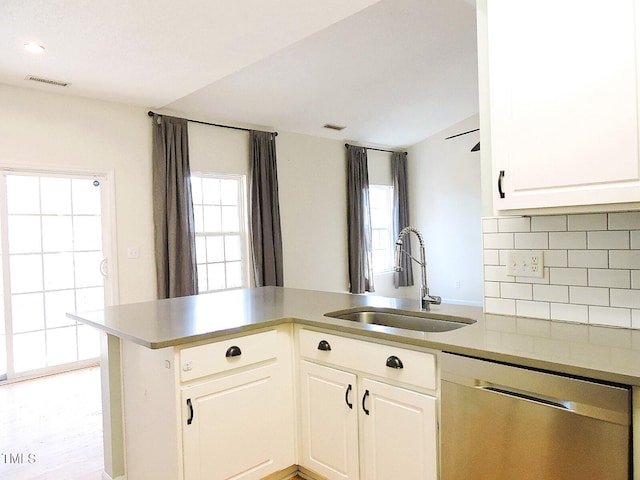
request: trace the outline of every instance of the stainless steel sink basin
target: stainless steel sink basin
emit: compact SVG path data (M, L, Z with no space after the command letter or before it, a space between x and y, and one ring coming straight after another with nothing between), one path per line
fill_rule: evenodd
M326 313L324 316L367 324L372 324L396 328L433 333L434 332L445 332L461 328L467 325L474 324L476 320L464 317L453 316L445 315L433 312L420 312L386 308L364 307L356 307L356 308Z

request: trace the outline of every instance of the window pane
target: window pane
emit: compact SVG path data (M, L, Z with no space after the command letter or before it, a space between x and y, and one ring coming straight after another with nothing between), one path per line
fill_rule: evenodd
M221 232L221 208L218 206L204 206L204 232Z
M9 214L24 213L36 214L40 212L39 181L38 177L20 176L6 176L7 196L7 208Z
M72 251L73 247L73 234L71 216L44 216L42 219L42 230L43 252L55 252Z
M34 369L42 368L46 366L45 336L44 331L29 333L19 334L13 335L14 368L16 372L22 372Z
M209 290L221 290L225 288L225 268L224 264L207 264L208 276L208 286Z
M242 286L242 267L241 262L230 262L226 264L226 288L238 288Z
M239 180L233 179L222 179L221 182L221 201L222 205L238 205L238 196Z
M8 217L8 225L9 253L35 253L41 251L41 240L40 217L36 216L12 215Z
M75 277L76 287L103 286L103 278L100 272L100 264L103 258L101 252L80 252L74 254L75 260Z
M104 289L101 287L95 287L93 288L82 288L76 289L76 310L79 312L94 310L104 308Z
M202 182L200 178L191 176L190 180L191 184L192 196L192 200L194 204L202 204Z
M12 293L34 292L42 289L42 257L39 253L34 255L14 255L10 256L10 267L11 289Z
M48 292L45 293L45 312L46 328L52 328L75 325L75 321L67 317L66 313L75 311L75 296L73 290L62 290L64 291Z
M206 263L207 259L206 254L206 237L202 236L196 236L195 242L196 246L196 263L201 264Z
M44 290L56 290L74 288L74 270L73 255L70 253L52 253L50 254L44 254L43 262L44 264Z
M197 265L198 287L198 292L200 293L209 290L208 284L207 273L207 264Z
M194 205L194 224L195 232L204 232L204 211L203 207L198 205Z
M205 177L202 179L203 199L203 203L206 205L220 205L220 180L213 178Z
M98 216L75 216L73 220L74 244L74 250L102 250L101 223L101 218Z
M72 189L73 211L74 214L88 214L101 215L100 190L99 184L96 186L93 179L72 179Z
M239 235L232 235L234 236L226 235L225 238L225 257L226 261L238 261L242 259L241 242Z
M240 228L239 224L238 207L232 206L223 206L222 209L222 227L223 231L228 232L238 232Z
M0 375L3 375L7 373L7 365L6 361L7 357L6 352L6 338L4 335L0 335Z
M45 328L44 313L43 297L42 293L33 293L29 294L12 295L11 299L12 313L12 327L14 333L20 333L32 331L41 330Z
M224 244L223 237L217 236L208 236L206 242L207 240L207 260L209 263L216 262L223 262L225 258L224 257Z
M46 331L47 363L50 366L77 361L77 347L76 326L71 327L59 328Z
M78 341L78 359L81 360L96 358L100 356L100 340L99 331L95 328L84 325L78 325L77 329Z
M42 177L40 180L41 196L42 200L41 205L42 209L42 213L46 214L65 215L71 214L71 180L68 178L60 178Z

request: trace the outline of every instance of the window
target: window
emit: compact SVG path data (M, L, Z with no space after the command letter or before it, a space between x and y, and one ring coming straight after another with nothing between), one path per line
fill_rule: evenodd
M247 248L245 212L245 177L202 174L191 175L196 237L196 260L198 272L199 293L217 291L244 287L248 285Z
M386 185L370 185L369 188L372 235L372 249L373 269L374 273L383 273L393 270L394 243L393 232L393 187Z

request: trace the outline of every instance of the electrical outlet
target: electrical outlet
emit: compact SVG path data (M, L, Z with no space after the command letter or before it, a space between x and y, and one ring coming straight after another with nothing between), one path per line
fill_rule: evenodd
M512 276L532 277L541 278L544 276L544 268L543 251L537 250L513 250L508 252L507 257L507 275Z

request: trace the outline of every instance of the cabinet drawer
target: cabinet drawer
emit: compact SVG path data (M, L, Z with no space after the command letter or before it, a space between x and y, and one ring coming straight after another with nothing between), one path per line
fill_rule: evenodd
M277 333L274 329L269 331L197 346L183 349L180 352L181 381L183 382L268 360L277 357Z
M333 365L342 368L361 372L429 389L435 390L437 385L436 378L436 359L434 354L353 339L315 331L299 329L299 337L300 355L305 358ZM397 363L392 357L396 357L401 362L402 368L393 368L386 363Z

